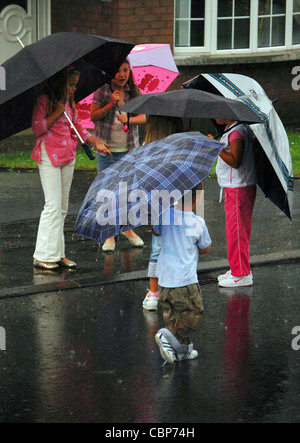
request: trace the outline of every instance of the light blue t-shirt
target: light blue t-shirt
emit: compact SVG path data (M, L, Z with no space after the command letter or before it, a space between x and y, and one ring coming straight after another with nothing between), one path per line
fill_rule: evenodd
M161 251L158 259L156 271L159 285L163 287L171 288L187 286L188 285L198 283L197 271L197 267L199 256L199 249L205 249L209 247L212 242L205 222L203 218L195 215L193 212L185 212L172 208L164 214L164 218L160 224L155 224L153 228L155 232L161 235Z

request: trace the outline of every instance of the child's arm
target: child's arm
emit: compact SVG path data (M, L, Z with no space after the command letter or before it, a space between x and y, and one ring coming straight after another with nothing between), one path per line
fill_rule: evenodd
M199 253L201 254L205 254L209 252L210 248L210 246L204 249L200 249L199 247Z
M221 151L220 156L224 162L235 169L238 169L241 165L243 160L244 152L244 140L239 138L240 139L235 139L232 141L230 143L231 152L228 152L224 149Z
M119 91L115 91L111 94L109 102L103 106L101 106L102 101L104 96L103 96L100 88L99 92L100 93L96 92L94 98L96 97L96 99L97 103L93 102L91 106L90 117L91 121L96 122L105 118L108 113L115 107L116 107L117 103L120 98L120 93Z
M54 110L50 115L46 117L47 110L46 112L47 103L48 99L46 95L41 95L43 96L38 97L37 102L34 108L32 118L32 129L36 136L39 136L46 132L54 123L60 116L65 110L65 105L61 102L57 102L55 106Z
M89 133L78 121L78 116L76 112L74 119L73 117L73 123L84 142L91 143L98 152L104 154L111 154L111 151L108 149L110 146L102 140L97 138Z
M52 126L57 119L64 113L65 109L65 105L60 101L58 101L55 105L54 111L46 118L47 126L48 129Z
M110 154L111 156L111 151L107 148L109 148L109 145L102 140L99 139L93 136L90 136L86 141L89 143L93 144L97 152L105 154Z
M140 114L130 117L129 122L130 125L138 125L145 124L146 122L146 115L144 114ZM119 114L121 115L117 115L118 120L124 124L128 123L127 122L127 116L123 114Z
M152 233L154 236L158 237L161 235L155 231L152 225L151 224L151 229Z
M90 116L91 121L95 123L97 121L101 120L106 117L107 114L113 109L115 105L111 102L102 107L99 107L101 106L95 103L92 103L91 107Z

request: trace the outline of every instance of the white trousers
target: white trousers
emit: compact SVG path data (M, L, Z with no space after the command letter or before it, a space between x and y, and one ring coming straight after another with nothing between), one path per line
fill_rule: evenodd
M41 214L38 231L35 251L33 257L39 261L50 262L59 262L65 255L64 224L68 209L69 199L69 195L73 177L75 161L59 166L53 166L42 142L42 157L39 166L39 170L42 187L44 192L45 202L44 208Z

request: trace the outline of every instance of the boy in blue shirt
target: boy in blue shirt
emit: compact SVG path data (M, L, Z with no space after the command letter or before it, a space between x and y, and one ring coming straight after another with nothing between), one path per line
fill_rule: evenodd
M184 196L184 202L179 204L181 209L173 207L163 214L162 223L153 226L154 233L161 236L161 251L158 259L156 271L159 285L159 302L163 309L165 328L158 331L155 338L160 350L161 355L166 362L171 363L184 360L197 358L198 352L193 349L193 345L190 341L190 337L197 328L203 313L203 306L202 297L197 275L197 268L199 253L207 253L212 242L203 218L194 214L201 203L203 192L203 186L202 183L192 190L192 197L189 202Z

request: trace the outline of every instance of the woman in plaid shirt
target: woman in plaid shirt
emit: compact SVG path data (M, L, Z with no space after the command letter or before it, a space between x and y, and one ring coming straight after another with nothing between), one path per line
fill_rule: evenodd
M101 133L101 139L105 141L110 147L111 155L97 155L97 167L99 173L119 160L129 151L134 148L139 146L139 134L138 125L146 123L146 115L141 114L130 116L118 109L140 93L138 88L134 83L128 60L125 60L119 69L114 79L100 88L95 92L91 109L91 119L95 124L95 136L99 137ZM142 239L132 230L123 233L132 245L138 247L145 245ZM115 238L110 238L105 241L102 250L106 252L115 250Z

